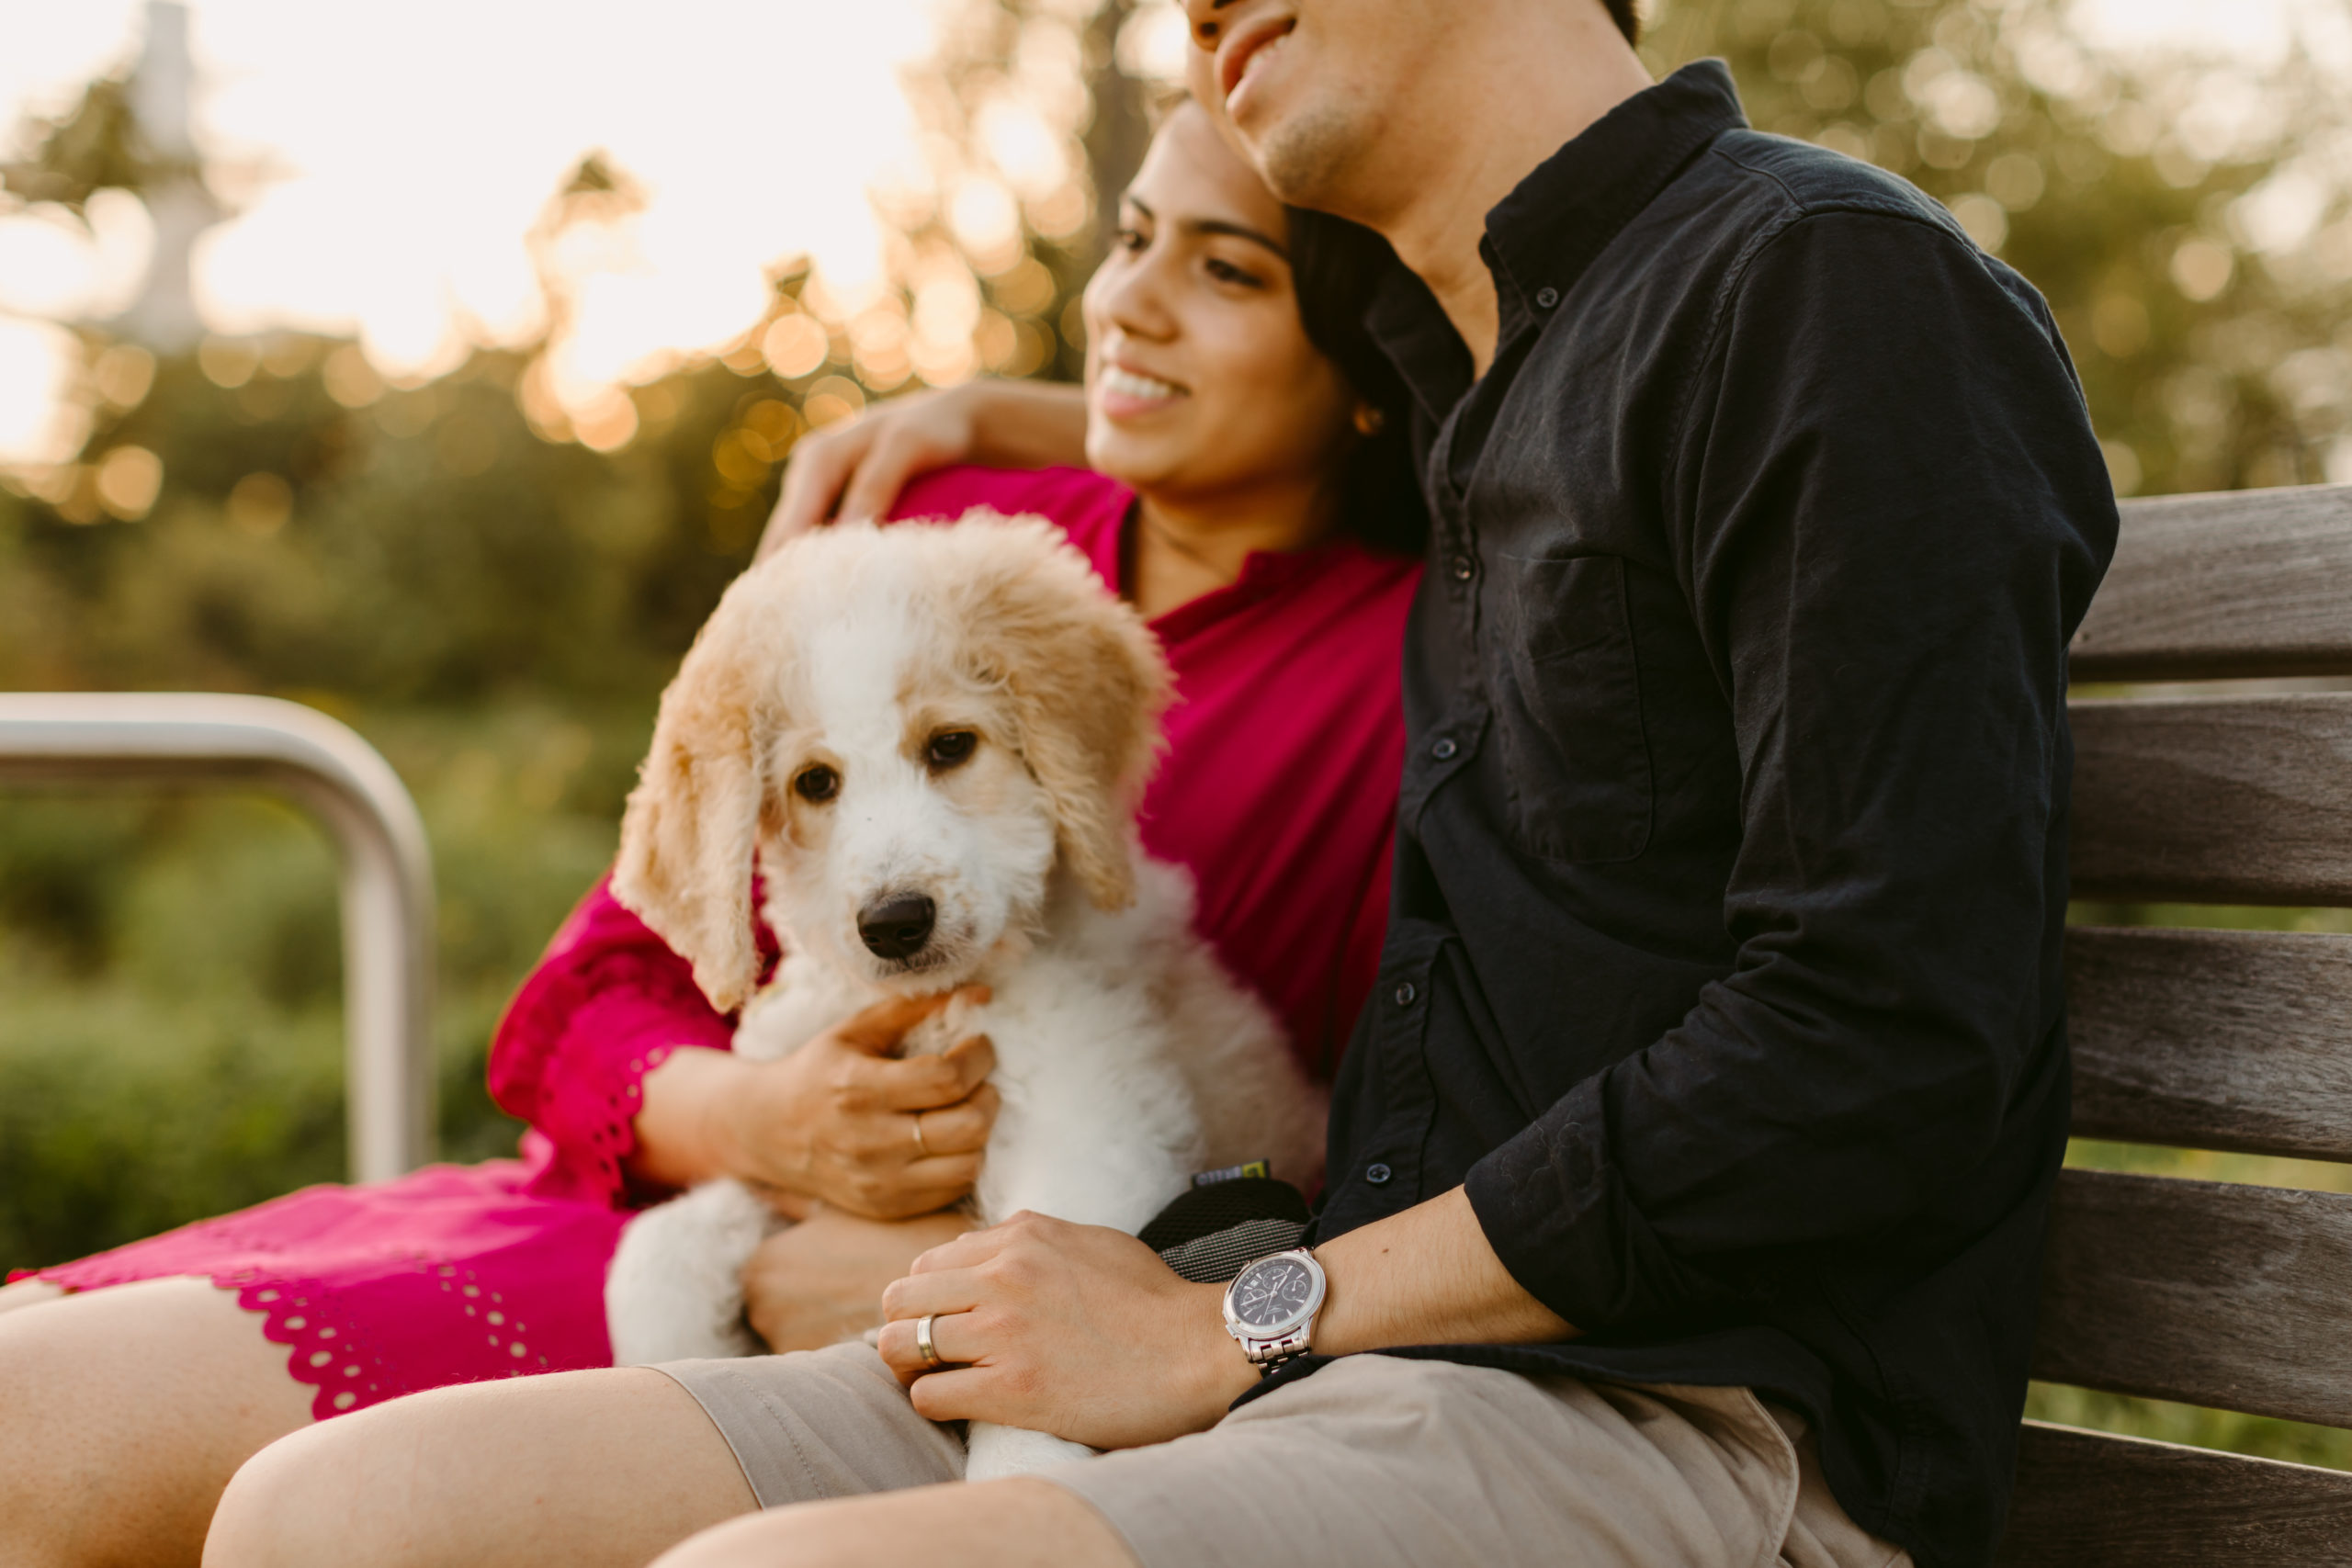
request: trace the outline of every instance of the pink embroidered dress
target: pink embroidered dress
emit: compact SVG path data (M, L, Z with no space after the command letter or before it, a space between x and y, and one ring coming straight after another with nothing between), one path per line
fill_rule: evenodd
M33 1275L74 1291L168 1276L204 1276L265 1318L266 1337L290 1348L289 1371L313 1388L318 1418L443 1384L611 1364L601 1289L618 1231L637 1205L654 1197L628 1174L641 1078L677 1048L729 1049L732 1026L696 991L686 966L598 884L566 920L498 1027L488 1073L497 1103L529 1122L517 1159L428 1168L382 1185L316 1187ZM1199 886L1198 925L1234 973L1265 996L1308 1067L1327 1081L1375 970L1387 902L1392 823L1402 759L1399 654L1419 565L1342 539L1298 553L1252 555L1237 582L1173 610L1153 623L1175 670L1179 696L1165 723L1170 745L1143 806L1142 836L1152 853L1191 868ZM1003 471L964 467L911 484L895 512L901 518L953 517L976 505L1042 514L1061 525L1109 584L1124 581L1133 495L1117 483L1081 470Z

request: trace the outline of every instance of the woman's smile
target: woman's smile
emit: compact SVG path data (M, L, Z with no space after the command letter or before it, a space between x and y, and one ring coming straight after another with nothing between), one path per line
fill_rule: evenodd
M1125 423L1163 411L1190 395L1186 388L1116 364L1106 364L1098 376L1097 400L1100 412L1108 420Z

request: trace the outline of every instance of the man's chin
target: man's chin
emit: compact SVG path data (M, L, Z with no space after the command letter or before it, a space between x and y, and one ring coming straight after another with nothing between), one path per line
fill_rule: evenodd
M1288 205L1344 213L1348 170L1355 164L1363 134L1352 117L1342 112L1310 106L1279 116L1270 110L1251 117L1258 124L1236 127L1251 161L1272 193Z

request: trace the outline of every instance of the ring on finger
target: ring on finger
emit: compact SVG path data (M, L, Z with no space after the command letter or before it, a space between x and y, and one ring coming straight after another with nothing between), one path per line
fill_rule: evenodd
M912 1116L912 1135L920 1157L929 1158L932 1153L929 1149L924 1135L922 1124L922 1112L919 1111Z
M917 1320L915 1326L916 1347L927 1371L935 1371L946 1364L936 1348L933 1332L937 1314L926 1314Z

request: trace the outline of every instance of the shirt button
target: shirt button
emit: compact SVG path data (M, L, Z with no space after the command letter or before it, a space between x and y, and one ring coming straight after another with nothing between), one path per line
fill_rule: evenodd
M1418 989L1411 981L1404 981L1397 986L1393 994L1396 1004L1400 1008L1407 1008L1411 1006L1418 998Z
M1539 289L1534 297L1534 301L1538 308L1545 310L1553 309L1559 303L1560 296L1557 289L1548 286Z
M1437 740L1431 747L1431 756L1441 761L1450 761L1456 753L1458 749L1455 741L1450 738L1444 738Z
M1364 1178L1368 1184L1377 1187L1386 1185L1392 1179L1394 1174L1391 1167L1385 1163L1374 1163L1367 1168L1364 1173Z
M1475 572L1475 563L1468 554L1456 554L1451 558L1450 564L1452 574L1456 580L1466 581L1472 578Z

